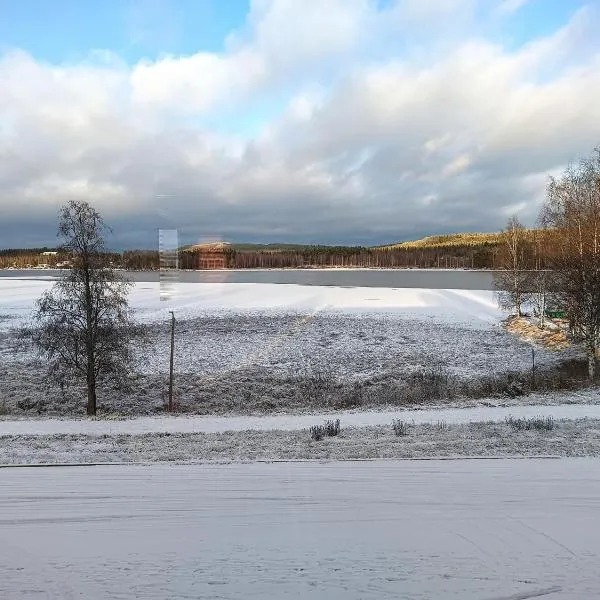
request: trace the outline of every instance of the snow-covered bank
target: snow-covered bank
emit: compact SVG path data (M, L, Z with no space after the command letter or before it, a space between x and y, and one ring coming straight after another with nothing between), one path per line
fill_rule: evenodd
M573 456L600 456L600 419L585 419L578 421L556 421L552 430L519 430L504 422L494 422L459 424L435 423L410 425L403 436L396 436L390 424L365 427L342 427L341 433L336 437L314 441L307 430L253 430L216 433L165 433L88 435L74 434L0 436L0 464L62 464L118 462L170 462L217 463L287 460L340 460L414 458Z
M575 420L585 418L600 419L600 405L568 405L547 405L492 407L481 406L468 408L409 410L394 410L322 413L299 415L248 416L221 417L217 416L164 416L142 417L122 420L38 419L0 420L0 436L26 435L31 436L63 435L67 434L100 436L105 435L179 433L213 433L250 430L257 431L282 430L290 431L306 429L327 419L340 419L344 427L356 427L389 425L395 418L417 424L444 422L448 424L465 424L473 422L502 422L509 416L520 418L547 416L563 420Z

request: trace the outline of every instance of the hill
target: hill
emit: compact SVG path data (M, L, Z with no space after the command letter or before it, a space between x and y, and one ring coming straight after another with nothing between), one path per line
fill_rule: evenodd
M401 242L400 243L376 247L379 249L409 249L432 248L467 247L471 247L492 246L500 243L500 233L456 233L454 234L438 235L428 236L417 240Z

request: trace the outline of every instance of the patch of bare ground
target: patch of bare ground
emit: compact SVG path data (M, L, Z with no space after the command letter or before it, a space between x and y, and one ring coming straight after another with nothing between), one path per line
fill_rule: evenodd
M548 319L543 328L537 323L530 318L524 317L510 316L504 322L506 330L525 341L538 343L550 350L560 351L570 347L571 343L566 334L566 321L558 319Z

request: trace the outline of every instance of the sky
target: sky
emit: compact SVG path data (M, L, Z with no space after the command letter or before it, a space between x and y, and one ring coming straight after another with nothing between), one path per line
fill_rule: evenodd
M177 228L182 244L218 238L229 241L346 244L379 244L450 232L499 230L514 213L527 225L535 225L549 178L600 144L600 0L103 0L0 0L0 248L55 245L58 207L71 199L90 201L112 228L108 242L114 248L156 247L158 228Z

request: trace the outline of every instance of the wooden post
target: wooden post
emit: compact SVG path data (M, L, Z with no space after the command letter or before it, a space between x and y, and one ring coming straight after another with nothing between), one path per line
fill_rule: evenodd
M535 349L532 345L531 351L532 353L532 389L535 390Z
M170 310L171 318L171 339L170 362L169 389L168 407L168 411L172 413L173 407L173 378L174 356L174 341L175 323L175 319L174 312Z

